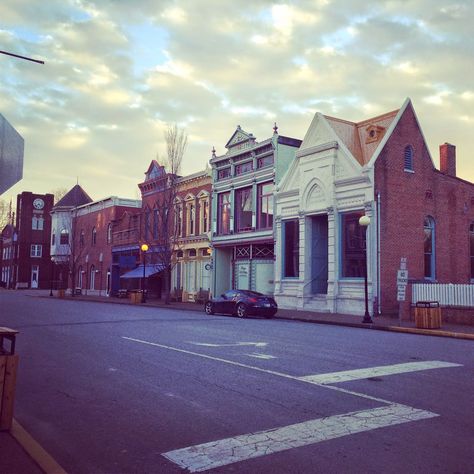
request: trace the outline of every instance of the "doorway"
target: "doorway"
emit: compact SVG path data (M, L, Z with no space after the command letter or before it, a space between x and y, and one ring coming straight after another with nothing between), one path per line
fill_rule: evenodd
M327 294L328 280L328 220L327 215L321 215L312 217L312 239L311 250L312 254L311 261L311 286L312 294Z
M31 288L35 288L34 289L38 288L39 276L39 266L37 265L32 265L31 276Z

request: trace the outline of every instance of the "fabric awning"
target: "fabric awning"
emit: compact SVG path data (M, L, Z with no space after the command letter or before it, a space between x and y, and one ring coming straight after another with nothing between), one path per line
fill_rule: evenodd
M166 267L161 264L154 264L152 265L145 265L145 278L161 272ZM144 272L143 265L139 265L138 267L120 276L120 278L143 278Z

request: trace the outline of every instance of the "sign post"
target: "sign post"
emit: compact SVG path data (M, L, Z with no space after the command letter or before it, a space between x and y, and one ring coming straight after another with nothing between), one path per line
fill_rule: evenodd
M399 303L398 314L399 326L403 325L402 324L402 302L406 300L406 289L408 282L407 257L402 257L400 263L400 268L397 272L397 300Z

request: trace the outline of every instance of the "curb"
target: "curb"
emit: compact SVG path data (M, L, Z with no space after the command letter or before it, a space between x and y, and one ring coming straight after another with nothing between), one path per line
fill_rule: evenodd
M15 440L20 444L25 451L42 470L46 474L67 474L66 472L54 459L15 419L13 419L12 427L10 433Z
M317 319L309 319L302 317L279 316L278 312L274 319L312 323L356 328L377 330L381 331L396 332L418 335L423 335L441 337L447 337L468 340L474 340L474 334L449 331L414 328L395 326L383 326L371 323L367 324L338 321L333 321ZM122 302L106 299L102 300L83 298L80 295L75 297L54 298L60 300L93 302L113 304L142 307L155 308L160 308L178 311L184 309L188 311L198 312L202 312L201 308L190 306L189 308L175 307L171 303L170 305L162 304L152 304L148 303L142 304L134 304L127 302ZM44 298L53 298L48 296L36 296Z

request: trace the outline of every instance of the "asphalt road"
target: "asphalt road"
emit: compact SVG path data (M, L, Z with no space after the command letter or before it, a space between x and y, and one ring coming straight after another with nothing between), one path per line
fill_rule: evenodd
M162 309L27 296L18 292L0 292L0 325L20 329L16 348L20 356L15 415L20 424L70 473L173 473L211 469L212 473L474 473L474 343L470 341L383 332L282 320L244 319ZM353 370L387 366L395 367L366 373Z

